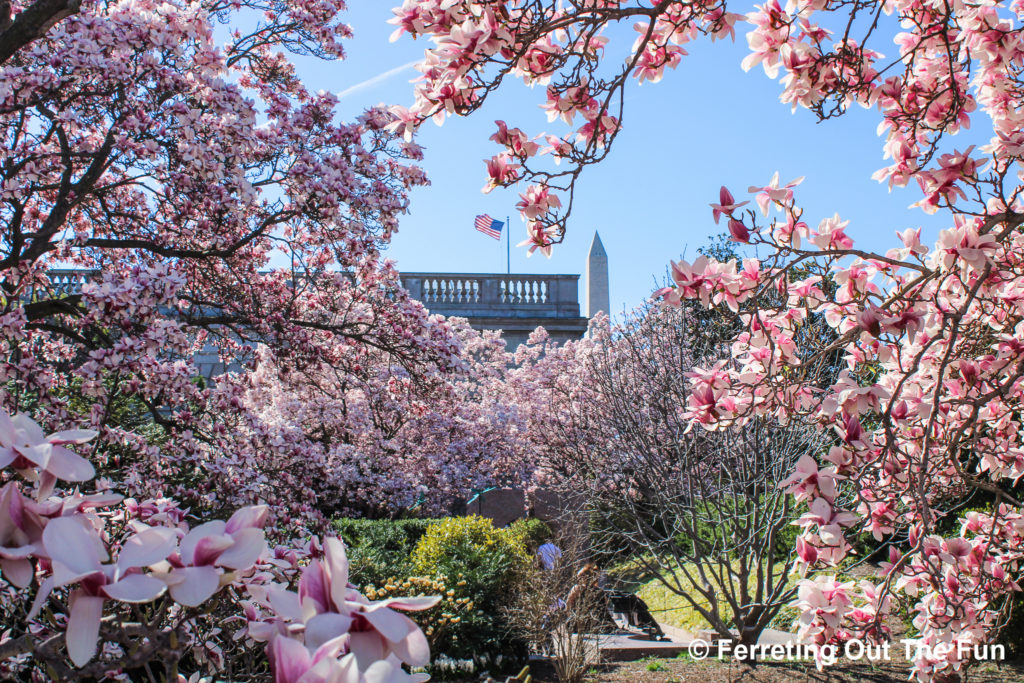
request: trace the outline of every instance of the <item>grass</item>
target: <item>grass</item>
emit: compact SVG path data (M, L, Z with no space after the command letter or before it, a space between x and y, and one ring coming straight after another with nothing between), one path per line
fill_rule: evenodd
M656 672L668 670L668 667L663 663L655 659L651 659L653 660L646 662L645 669L650 672Z
M658 579L643 570L639 563L634 561L612 569L609 573L625 589L634 591L647 605L655 619L662 623L682 629L694 634L701 630L710 628L710 625L688 600L667 587ZM696 602L703 607L708 607L709 603L696 589L686 590L694 584L689 582L683 572L679 571L675 575L684 591L693 597ZM795 612L784 607L780 614L772 624L787 630ZM788 586L794 586L798 577L794 576L788 579ZM685 565L691 575L696 576L693 565ZM732 612L724 611L722 615L724 619L729 620ZM753 586L753 581L748 585Z

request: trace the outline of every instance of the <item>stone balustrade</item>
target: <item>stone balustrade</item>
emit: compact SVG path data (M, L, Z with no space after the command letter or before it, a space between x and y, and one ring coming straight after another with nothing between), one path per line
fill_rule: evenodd
M414 299L420 300L433 313L473 318L499 317L504 318L578 318L580 314L578 294L578 275L469 274L407 273L401 275L403 285Z
M424 303L432 312L467 317L578 317L580 313L578 297L578 275L469 274L427 273L401 273L401 281L412 297ZM65 296L78 292L82 284L95 272L82 269L51 269L49 273L51 285L48 292L53 296Z
M48 296L57 298L76 294L80 291L83 284L97 271L82 269L52 269L48 271L50 283L45 292Z

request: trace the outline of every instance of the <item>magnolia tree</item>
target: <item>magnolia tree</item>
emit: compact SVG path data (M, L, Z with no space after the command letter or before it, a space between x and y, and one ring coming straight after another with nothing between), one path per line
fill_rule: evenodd
M475 492L494 486L521 484L527 476L527 445L522 437L526 430L516 403L506 395L505 374L511 359L499 332L476 332L461 318L446 321L459 348L458 367L450 372L411 373L388 354L364 345L327 344L314 355L281 362L270 347L261 348L253 372L226 377L219 382L236 389L244 411L228 416L227 430L245 444L236 451L260 454L241 470L236 458L217 455L204 464L204 471L216 471L223 481L208 483L212 490L223 491L241 503L255 501L268 486L284 488L275 502L292 506L291 515L317 513L371 517L391 516L407 511L429 516L445 515ZM267 430L274 435L274 448L259 448L268 441ZM247 471L253 478L238 481L235 471ZM257 423L246 422L247 416L257 416Z
M281 521L308 532L325 521L298 486L274 506L291 481L276 481L254 465L282 454L301 458L307 451L245 401L246 380L201 381L191 357L200 350L217 352L224 364L245 370L259 357L287 368L372 348L375 361L414 381L431 381L460 367L458 342L448 325L406 297L393 268L379 257L407 204L406 191L425 182L417 147L386 130L392 119L381 110L370 110L350 124L336 121L333 95L308 93L295 74L292 55L339 59L349 28L339 21L344 2L37 2L0 3L0 408L0 572L5 631L0 644L5 675L74 680L112 675L154 677L235 667L230 676L267 673L266 665L245 655L267 643L274 675L281 680L407 680L400 664L426 664L425 641L409 621L347 589L344 553L336 541L297 543L267 550L265 533L285 540ZM243 619L239 600L252 599Z
M197 351L218 354L225 365L243 369L254 361L258 344L268 345L274 363L329 357L339 347L371 348L411 377L442 375L457 367L458 344L447 325L407 297L393 268L379 257L407 204L407 190L426 182L415 162L421 150L384 130L391 117L372 109L351 124L336 121L333 95L306 91L289 60L293 54L339 59L349 28L339 21L344 2L53 2L44 0L0 6L0 296L0 409L29 413L47 429L86 428L99 432L84 454L103 474L135 496L172 495L185 503L226 514L238 503L230 493L236 481L263 487L247 501L263 502L279 490L249 467L267 454L288 450L287 432L260 426L241 400L238 383L203 384L191 359ZM287 500L287 517L314 529L323 519L307 506ZM245 422L260 439L243 440L225 428L233 420Z
M472 112L510 75L544 87L543 107L569 131L537 137L500 122L494 137L503 150L487 166L491 187L527 183L520 206L533 248L548 251L563 233L575 182L585 167L604 158L621 125L625 90L632 81L656 81L682 60L688 40L731 37L740 21L748 25L746 69L759 66L782 85L781 101L828 119L854 104L877 109L888 164L874 176L891 187L918 185L920 209L949 216L932 249L921 243L919 230L902 231L893 249L880 254L858 249L839 215L814 220L800 208L795 182L751 186L752 205L724 189L712 208L714 220L726 220L733 240L757 246L763 258L728 263L706 258L672 264L673 286L661 293L671 305L687 298L735 310L745 301L761 301L745 313L728 362L693 373L691 419L710 430L765 418L816 425L836 441L815 463L802 461L790 490L807 508L800 544L803 563L833 566L849 554L848 536L863 529L898 542L878 579L859 586L824 577L802 583L799 596L801 635L820 644L855 637L884 637L882 624L894 596L906 596L923 643L913 665L921 680L958 677L976 644L993 638L1019 578L1024 520L1016 484L1024 470L1019 426L1022 404L1021 253L1022 65L1021 3L831 2L765 2L742 16L728 11L724 2L434 0L405 3L394 20L400 33L431 37L413 107L393 109L395 130L411 131L424 120ZM848 366L837 382L819 387L804 371L819 354L839 352ZM811 316L822 316L837 334L825 348L802 348L792 341ZM989 144L956 150L947 143L962 127L992 122ZM604 28L621 21L635 22L636 40L616 55ZM986 509L957 516L956 505L971 496ZM960 527L951 537L940 533L942 520ZM838 491L852 490L854 499L842 503Z
M423 666L430 661L426 638L413 622L391 608L414 610L432 606L438 598L405 598L371 602L349 585L344 545L335 537L301 547L269 549L264 534L267 506L249 506L236 511L227 521L213 520L190 527L188 512L169 499L127 500L109 493L88 495L54 487L69 481L84 485L94 478L94 467L72 449L95 438L95 431L73 430L47 434L26 415L0 412L0 465L8 481L0 491L0 575L5 583L0 605L6 629L0 641L0 669L7 677L36 676L50 680L79 680L112 676L185 680L186 673L266 676L267 666L248 652L265 642L274 681L403 681L426 680L406 673L401 665ZM216 635L227 628L235 635L221 643ZM299 559L311 560L300 571ZM289 588L297 580L297 593Z

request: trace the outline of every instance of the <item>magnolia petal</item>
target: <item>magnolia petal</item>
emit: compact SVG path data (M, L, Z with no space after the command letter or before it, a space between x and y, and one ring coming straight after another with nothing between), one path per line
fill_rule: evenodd
M386 607L374 605L364 611L363 615L374 627L378 631L391 642L398 642L405 638L411 630L419 628L405 616Z
M330 610L331 597L328 592L330 582L325 564L325 559L310 562L302 571L298 584L298 596L303 606L309 601L315 603L317 612ZM336 607L341 607L344 603L337 603Z
M348 632L353 622L352 617L335 613L321 613L306 622L305 635L305 644L311 649L316 649Z
M350 632L349 637L349 650L355 657L359 669L365 672L373 663L384 659L386 652L384 641L376 631L363 631L361 632Z
M357 660L353 654L349 653L339 660L338 676L337 681L332 683L364 683L365 679L362 678L362 674L359 669Z
M22 558L2 558L0 561L0 572L5 580L18 588L26 588L31 582L34 575L34 569L32 564L28 559Z
M218 534L204 537L198 540L194 548L191 560L191 563L197 565L213 565L225 551L233 546L235 541L231 536L224 534Z
M411 666L426 666L430 661L430 647L425 635L415 623L410 620L411 630L407 636L400 641L392 642L391 647L392 652L399 657L402 661ZM405 619L404 615L398 615Z
M41 610L42 607L48 598L54 587L53 576L44 579L37 592L27 616L28 620L34 620Z
M94 430L66 430L51 434L47 437L47 441L58 444L63 443L72 443L79 444L88 442L97 436L98 432Z
M257 562L260 556L266 549L263 530L258 528L245 528L233 534L234 544L220 555L216 562L219 565L235 569L247 569Z
M42 535L43 544L54 565L54 577L57 585L65 585L74 581L81 577L101 570L101 561L106 558L106 553L99 538L88 530L83 523L79 523L79 516L53 518L46 526ZM84 519L86 525L90 523Z
M274 679L276 683L298 683L299 679L311 668L311 657L306 647L298 641L282 636L277 636L270 642L269 655L274 671Z
M345 674L336 658L324 658L314 663L313 665L301 679L299 683L343 683Z
M166 528L148 528L134 535L124 543L118 556L117 562L118 568L147 567L157 563L167 558L174 550L176 542L176 535L173 530Z
M424 680L419 677L415 677L405 672L399 664L389 659L373 663L364 673L362 680L366 683L413 683Z
M35 544L27 544L22 546L10 547L0 546L0 558L13 559L17 559L26 558L37 554L39 547Z
M166 584L158 579L141 574L131 574L116 582L105 586L103 590L111 599L129 603L144 603L152 601L161 595L166 588Z
M267 589L267 601L272 610L280 617L288 621L299 622L305 621L302 608L298 597L294 592L275 587L271 587Z
M87 481L95 477L95 470L92 464L84 458L73 452L60 446L53 446L47 469L61 480L74 482Z
M251 528L262 528L266 521L269 510L268 506L264 505L250 506L242 508L235 512L227 522L225 528L225 532L229 534L233 534L244 529Z
M225 525L223 521L216 520L202 524L191 529L181 541L179 553L182 559L185 564L193 564L194 553L196 545L200 540L208 536L219 535L224 533Z
M41 501L49 497L54 491L57 480L57 476L47 469L38 474L39 483L36 493L36 500ZM28 478L30 477L25 471L21 473Z
M66 639L69 658L78 667L84 666L95 654L102 614L104 598L87 596L80 591L74 591L70 597L71 603L70 613L67 626Z
M324 545L324 562L329 571L330 595L332 602L339 607L344 604L347 592L348 576L348 563L344 543L336 537L332 537L325 540Z
M345 634L326 642L317 648L313 655L312 661L315 663L325 659L337 659L338 655L344 648L348 640Z
M209 566L195 567L176 568L166 579L172 599L183 605L193 607L197 606L209 599L219 588L220 571L210 565Z
M29 443L38 443L44 441L45 436L40 426L25 413L17 413L11 420L13 428L23 432L26 438Z
M247 635L257 642L266 642L279 633L277 627L273 624L262 622L249 622L246 631Z
M11 417L6 411L0 409L0 446L10 446L16 441L16 426Z
M419 596L415 597L403 597L389 598L378 602L373 606L387 607L409 611L419 611L427 609L434 606L441 600L441 596Z

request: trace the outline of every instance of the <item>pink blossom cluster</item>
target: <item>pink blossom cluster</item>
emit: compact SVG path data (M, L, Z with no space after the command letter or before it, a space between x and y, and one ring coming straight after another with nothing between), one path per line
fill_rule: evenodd
M394 356L361 345L335 344L320 336L315 354L298 359L294 351L283 357L266 345L258 349L252 372L223 379L217 389L242 409L247 422L232 416L224 437L235 445L219 453L202 451L200 465L211 477L210 488L237 504L272 498L276 503L273 513L281 523L319 528L330 514L377 516L411 510L424 515L446 515L454 503L468 500L474 492L497 485L518 485L529 475L527 447L518 436L525 430L514 396L508 395L505 377L510 358L498 333L475 332L463 319L443 321L433 319L430 324L442 327L458 346L457 366L421 367L414 375L396 363Z
M802 530L795 549L804 568L837 565L852 552L848 537L863 529L882 542L908 533L909 553L892 550L884 581L866 589L820 577L804 580L800 601L802 634L820 643L852 637L885 637L882 620L892 593L904 593L916 601L915 625L928 647L919 650L915 667L922 680L959 671L966 664L958 658L971 648L934 649L935 643L985 643L998 619L999 597L1015 591L1022 542L1015 529L1020 507L1002 505L989 516L973 512L960 537L943 538L930 531L943 515L944 502L965 494L973 486L987 489L1021 477L1016 430L1009 426L1020 405L1018 344L1004 324L1016 324L1003 308L1015 297L1009 270L1018 259L991 233L997 222L957 216L953 227L941 232L933 251L920 244L920 230L901 233L902 246L883 256L856 252L838 217L823 220L816 231L803 231L817 252L802 250L782 224L797 224L801 214L789 192L772 196L774 183L750 191L769 195L763 209L780 213L770 231L751 226L749 241L772 246L778 255L752 265L748 296L738 301L744 330L732 340L732 360L692 373L691 419L713 430L759 414L809 422L834 433L835 443L818 460L806 455L782 485L808 508L797 522ZM673 286L659 293L672 304L691 297L710 307L735 297L735 280L721 276L737 266L706 259L673 267ZM829 348L842 350L845 367L829 387L800 374L811 358ZM825 320L834 331L835 339L800 343L800 330L812 316ZM724 190L713 212L740 221L739 207ZM792 275L792 261L802 259L813 274ZM958 453L971 448L972 457L965 464ZM987 343L974 344L975 329ZM868 380L865 368L876 368Z
M54 488L56 481L86 483L94 478L93 465L69 448L94 440L97 432L86 430L63 431L47 435L27 415L0 413L0 462L35 485L30 498L23 482L12 478L0 491L0 576L19 598L29 601L24 624L11 623L0 645L5 658L30 653L42 664L68 669L53 642L62 641L73 670L81 670L96 658L99 645L111 640L125 647L127 638L137 640L135 655L121 659L138 665L138 650L156 660L153 641L170 631L189 641L189 608L203 608L214 595L235 586L264 597L266 604L283 615L250 624L249 635L259 641L271 640L268 649L277 681L397 681L420 680L404 673L401 663L418 666L429 663L429 648L417 625L390 609L426 609L438 598L415 598L371 604L347 583L347 563L342 542L334 537L302 553L282 548L269 552L262 527L267 521L268 506L242 507L225 522L216 520L189 527L184 512L170 500L133 501L111 493L84 494ZM322 553L301 571L298 596L271 579L296 568L299 558ZM153 621L133 624L127 618L128 610L160 602ZM107 673L119 667L104 645L99 670ZM292 637L304 636L309 652Z
M423 633L413 621L395 610L424 610L438 603L439 597L411 597L369 601L348 583L348 564L343 543L334 537L324 541L319 558L312 561L302 570L296 592L280 584L250 585L248 589L253 598L247 609L248 635L259 642L267 642L267 651L278 683L292 683L386 681L396 683L424 681L430 678L424 674L406 674L401 665L423 667L430 662L429 646Z
M549 154L556 165L565 158L575 165L601 159L621 128L622 81L628 78L652 82L661 81L666 69L675 69L686 52L683 46L704 32L716 38L734 35L734 25L742 16L725 11L724 2L714 1L696 3L666 2L641 9L635 3L616 0L580 3L521 3L502 0L429 1L407 0L395 11L393 41L405 34L430 38L435 44L417 67L422 74L415 88L415 101L411 107L392 106L393 130L408 135L429 118L440 124L449 116L467 114L477 109L500 78L508 74L528 85L545 86L544 108L550 121L562 121L569 130L559 134L542 133L533 138L499 120L499 132L491 138L505 149L486 161L488 181L485 191L529 180L533 183L517 206L526 224L527 239L520 245L550 255L551 247L562 240L564 218L571 210L571 171L561 172L540 165L540 157ZM614 78L603 77L596 67L607 60L610 39L602 29L611 16L623 21L635 14L640 20L634 27L638 38L625 50L625 64Z
M97 436L94 430L63 431L47 435L27 415L0 413L0 458L26 481L35 482L33 496L26 497L23 483L11 478L0 492L0 526L3 542L0 552L0 571L6 583L20 590L33 589L35 596L26 618L33 623L44 608L53 609L53 591L64 588L67 602L64 635L68 659L77 667L85 667L96 654L106 603L148 604L165 595L181 606L196 607L251 569L266 549L262 527L267 515L265 505L240 509L226 522L214 520L190 529L180 514L137 516L120 506L121 496L105 493L85 495L54 488L57 481L83 483L94 479L94 466L67 447L88 442ZM173 507L169 502L147 501L132 507Z

